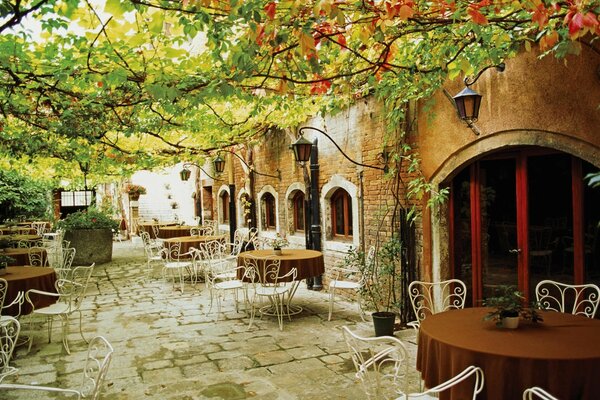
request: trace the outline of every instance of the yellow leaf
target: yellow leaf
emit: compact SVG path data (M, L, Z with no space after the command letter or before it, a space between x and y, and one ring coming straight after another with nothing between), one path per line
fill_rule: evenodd
M406 20L414 15L414 10L410 7L407 5L402 5L399 12L399 16L401 20Z

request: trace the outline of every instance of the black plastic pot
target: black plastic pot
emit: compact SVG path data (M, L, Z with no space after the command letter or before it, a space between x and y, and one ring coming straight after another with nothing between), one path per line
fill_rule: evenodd
M375 332L375 336L393 336L394 332L394 326L395 322L396 314L392 312L373 312L372 316Z

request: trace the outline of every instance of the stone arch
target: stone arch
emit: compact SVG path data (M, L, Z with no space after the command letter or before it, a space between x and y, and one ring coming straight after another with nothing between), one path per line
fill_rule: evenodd
M498 151L502 151L521 146L538 146L557 150L579 158L600 168L600 160L598 156L600 150L597 146L578 137L559 132L531 129L514 129L494 132L481 137L455 152L443 161L432 176L431 181L437 187L452 178L462 167L487 154ZM431 211L433 216L431 220L432 258L432 273L434 281L449 278L450 271L443 266L449 266L449 228L447 224L448 206L447 202Z
M357 186L340 175L337 174L332 176L326 184L322 186L320 199L322 214L322 233L326 249L341 251L346 252L350 247L358 248L360 243L359 220L360 222L358 195L358 190ZM337 240L333 240L332 230L331 209L330 199L334 192L340 188L344 189L350 196L352 204L352 226L353 236L351 242L342 242Z
M279 231L280 227L279 210L279 197L277 192L273 186L269 185L266 185L262 187L257 196L257 224L260 231L268 231L264 225L264 209L262 199L265 193L269 193L274 196L275 201L275 205L276 231Z

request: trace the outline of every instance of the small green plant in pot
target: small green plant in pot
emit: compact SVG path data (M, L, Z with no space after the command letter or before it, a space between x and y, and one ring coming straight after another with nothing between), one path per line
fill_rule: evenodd
M0 254L0 275L5 275L6 273L6 269L9 264L13 264L15 261L15 259L11 257L4 254Z
M367 254L355 250L350 252L344 261L345 264L355 264L360 271L364 281L361 291L361 296L365 303L365 307L374 310L372 314L377 336L393 335L398 305L398 298L397 291L400 286L401 274L399 273L401 256L402 243L397 237L393 237L380 247L376 256L374 247ZM379 322L382 322L382 328L379 328Z
M495 296L487 298L483 301L483 305L494 309L484 317L484 320L491 320L495 321L497 326L502 327L517 328L514 324L518 324L518 319L520 318L534 322L544 321L538 311L540 305L534 302L529 305L525 305L523 294L514 286L508 285L502 285L495 289Z

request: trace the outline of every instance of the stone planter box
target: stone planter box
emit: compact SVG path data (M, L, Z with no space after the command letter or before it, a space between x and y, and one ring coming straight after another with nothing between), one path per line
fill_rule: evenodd
M73 265L89 265L94 262L98 264L110 262L112 259L113 237L111 229L78 229L80 230L66 231L64 239L71 242L70 246L76 249L75 257L73 261Z

